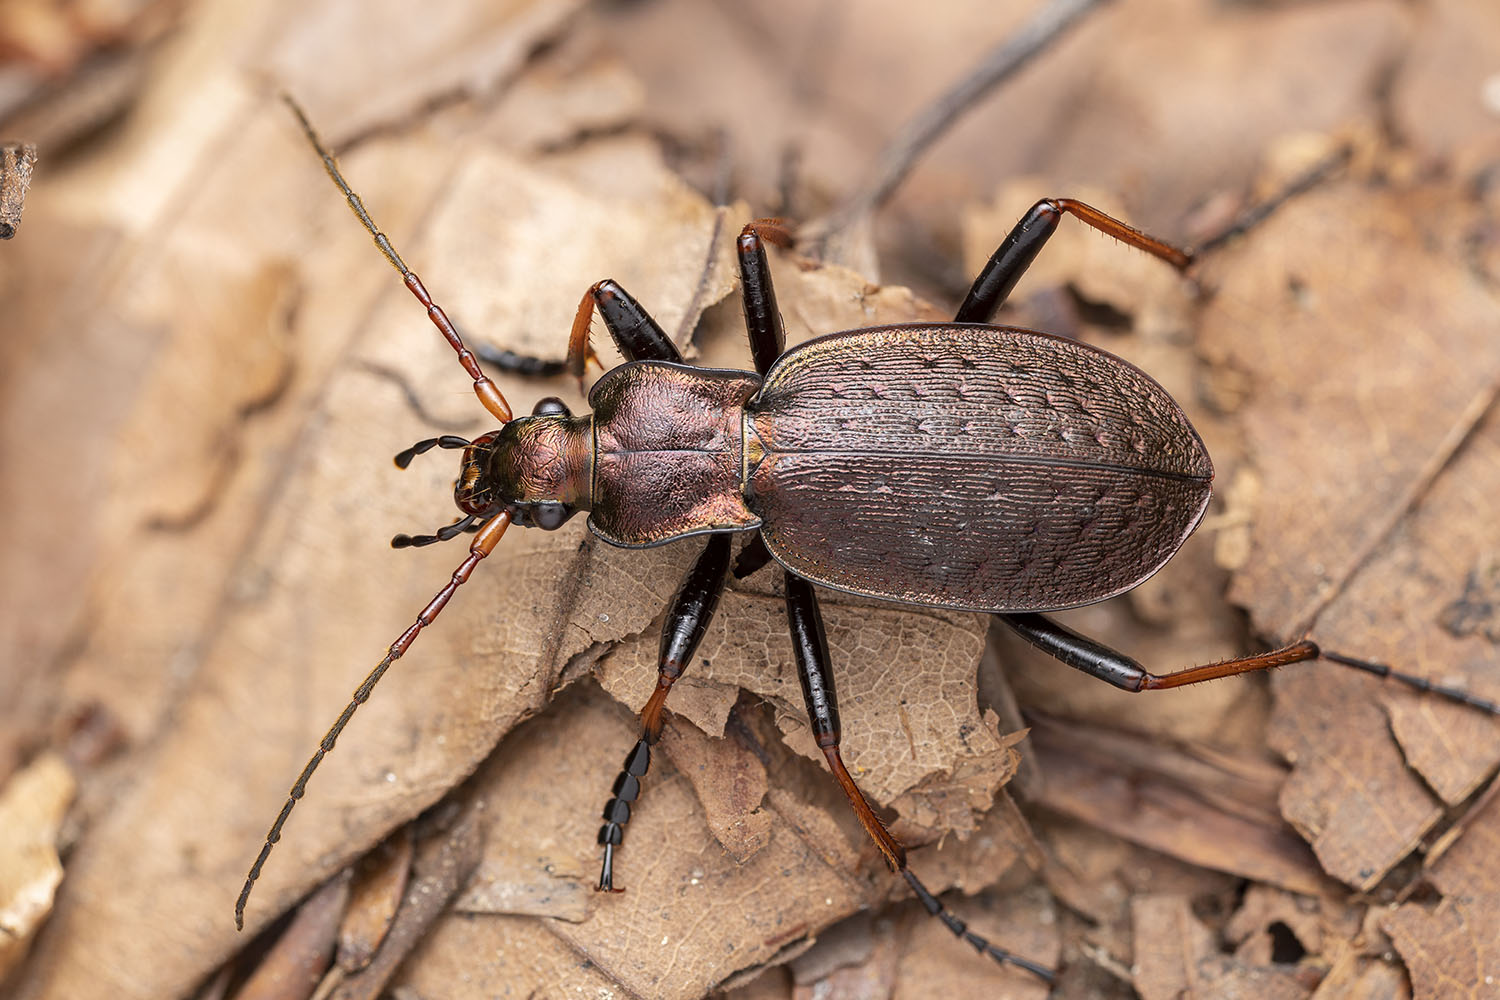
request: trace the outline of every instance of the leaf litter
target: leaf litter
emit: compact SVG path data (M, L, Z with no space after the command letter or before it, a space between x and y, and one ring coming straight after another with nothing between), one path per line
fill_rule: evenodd
M1189 406L1233 499L1160 577L1125 599L1067 619L1166 670L1256 645L1219 595L1228 577L1258 636L1297 636L1495 696L1493 641L1480 621L1493 511L1494 282L1480 266L1494 237L1493 204L1474 197L1494 152L1474 134L1465 74L1434 73L1443 46L1468 45L1454 67L1484 66L1483 14L1442 3L1423 21L1393 2L1214 10L1183 0L1145 20L1124 4L1087 23L934 151L877 229L883 267L947 298L1035 196L1078 193L1165 235L1209 232L1251 201L1253 171L1276 178L1291 127L1336 133L1389 96L1414 145L1366 139L1351 167L1293 199L1201 267L1204 296L1109 242L1063 228L1004 320L1085 337L1138 362ZM247 90L233 62L207 67L188 45L162 57L222 100L208 113L178 90L148 90L114 161L55 193L33 190L26 236L80 220L111 264L56 330L111 324L139 351L124 418L105 427L105 501L79 527L100 549L62 681L23 680L23 731L42 733L53 705L92 706L123 722L128 749L106 767L86 768L58 906L12 986L19 996L186 996L241 947L227 918L240 876L286 785L361 673L452 569L453 552L389 553L384 538L442 524L450 467L431 458L398 475L379 459L418 436L480 424L450 357L363 240L273 99ZM448 793L476 830L471 879L438 875L444 906L418 912L369 901L359 949L418 995L700 995L718 987L740 1000L838 988L847 996L1044 995L1038 983L968 956L891 881L808 746L772 572L735 586L684 682L620 861L623 896L593 894L596 818L652 677L660 614L693 546L627 554L596 545L578 523L548 538L514 532L359 714L301 804L250 905L258 927ZM974 616L827 599L850 767L911 843L915 868L991 940L1066 967L1058 995L1309 995L1482 995L1494 965L1493 806L1465 815L1452 842L1433 838L1492 775L1499 747L1493 722L1321 663L1251 680L1158 698L1121 695L1000 645L1024 703L1110 730L1084 739L1003 732L1009 712L974 681L988 632ZM887 36L937 92L978 15L892 5L889 18L705 12L720 42L654 61L643 43L606 58L604 40L660 43L667 0L599 21L573 7L514 3L477 26L443 20L402 36L399 64L358 56L360 32L389 29L404 12L263 22L250 63L302 96L334 139L361 138L343 159L350 179L456 321L474 340L557 358L581 289L605 274L620 280L708 364L746 364L729 240L752 210L714 207L668 169L641 116L681 139L672 162L699 181L749 163L728 188L766 206L780 185L803 215L851 185L922 91L886 72L858 115L833 98ZM910 292L791 254L772 255L792 340L843 327L943 316ZM180 153L191 195L112 203L98 192L142 189L153 130L197 116L208 123ZM464 871L457 839L423 823L436 871ZM673 104L661 90L707 57L696 102ZM1039 760L1030 806L1010 794L1019 754ZM1458 110L1448 123L1411 117L1435 88ZM841 40L826 62L791 57L822 30ZM576 389L503 380L517 402ZM222 45L229 21L195 21L199 45ZM1378 912L1327 877L1397 903ZM728 123L731 143L701 142L703 123ZM803 171L774 177L800 136ZM1085 125L1058 135L1065 107L1086 109ZM499 40L471 64L463 35ZM1254 114L1224 115L1252 91ZM1318 859L1277 823L1277 807ZM1431 864L1402 860L1425 842Z

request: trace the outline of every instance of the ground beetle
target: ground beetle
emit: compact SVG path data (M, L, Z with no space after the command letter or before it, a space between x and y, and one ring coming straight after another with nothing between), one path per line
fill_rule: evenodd
M513 523L552 531L584 509L592 532L617 547L649 547L700 533L709 539L672 601L663 629L657 686L641 713L642 735L628 756L604 812L600 890L614 890L614 856L662 729L664 701L703 636L730 571L730 535L754 531L733 568L742 577L773 559L782 565L791 638L814 737L867 834L928 910L979 951L1051 981L1051 969L1002 950L969 931L907 868L904 849L871 808L841 761L839 717L828 649L813 584L879 599L995 614L1034 647L1129 692L1163 689L1310 660L1321 655L1313 641L1163 675L1040 614L1091 604L1130 590L1159 570L1196 528L1210 500L1213 467L1202 441L1176 402L1150 376L1111 354L1077 341L988 323L1066 214L1183 270L1193 257L1075 200L1046 198L1034 205L988 261L951 323L913 324L837 332L787 350L763 243L789 243L789 232L775 219L750 223L737 239L743 303L755 373L691 368L652 317L617 283L604 279L585 292L572 327L567 368L581 378L589 359L588 332L596 308L627 362L603 374L588 395L593 414L575 417L559 399L547 398L519 419L352 191L299 107L287 101L349 205L455 351L482 404L503 426L470 441L450 434L418 442L395 457L399 467L434 447L464 451L454 498L464 517L432 535L395 537L395 546L424 545L475 532L468 556L362 683L296 781L245 881L234 912L240 926L249 893L308 779L387 668L406 651ZM1495 704L1366 661L1323 655L1494 712ZM533 373L548 366L511 355L500 362Z

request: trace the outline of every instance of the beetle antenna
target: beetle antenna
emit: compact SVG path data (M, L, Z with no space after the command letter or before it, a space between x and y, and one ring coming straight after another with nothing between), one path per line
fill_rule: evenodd
M440 542L445 542L470 529L479 515L471 514L458 521L438 529L435 534L413 536L405 534L396 534L390 542L392 548L421 547Z
M456 352L460 363L473 382L474 391L487 410L503 423L510 421L512 412L502 393L481 369L473 353L466 347L457 331L442 309L435 304L418 276L408 268L386 235L377 228L360 199L344 179L334 158L317 135L304 111L290 95L283 93L282 98L297 118L306 138L321 159L328 175L343 194L351 210L370 234L376 245L389 262L402 276L406 287L426 309L428 317Z
M365 702L387 669L408 650L422 630L434 621L459 587L466 582L479 562L491 553L511 522L509 511L502 511L485 522L470 546L469 554L452 574L450 579L422 610L411 625L392 643L383 659L365 678L326 734L294 783L286 801L270 829L255 861L250 869L235 906L236 929L243 929L244 911L250 894L275 843L279 841L283 827L297 802L305 793L307 783L325 756L333 750L337 739L359 706Z
M406 469L417 455L423 454L435 447L446 449L457 449L469 447L471 441L455 435L443 435L438 437L423 440L416 443L400 452L394 457L394 461L398 468Z
M1320 652L1322 658L1384 678L1391 679L1419 691L1433 694L1451 701L1478 709L1492 715L1500 715L1500 704L1453 686L1435 683L1423 677L1395 670L1388 665L1347 656L1324 650Z

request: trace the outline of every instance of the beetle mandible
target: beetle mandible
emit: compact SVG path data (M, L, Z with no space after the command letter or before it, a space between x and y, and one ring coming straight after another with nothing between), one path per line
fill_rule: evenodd
M238 927L255 880L311 775L386 670L436 617L513 523L552 531L583 510L593 533L617 547L648 547L700 534L708 540L668 607L660 649L658 684L640 714L642 728L603 812L600 890L614 890L614 859L663 726L665 701L705 632L729 573L731 535L754 532L732 568L741 577L774 560L783 566L788 625L813 735L864 830L930 913L979 951L1051 981L1050 968L997 947L966 928L908 868L904 849L868 803L840 758L841 729L830 659L814 585L897 602L992 613L1031 644L1063 662L1128 691L1161 690L1313 659L1321 653L1311 640L1163 675L1042 615L1121 595L1160 570L1197 526L1210 502L1213 466L1202 441L1177 403L1148 374L1104 351L1063 337L988 324L1065 214L1185 271L1193 256L1071 198L1042 199L1016 225L976 278L952 322L876 327L834 333L787 350L764 243L790 244L789 231L775 219L751 222L738 237L737 250L753 372L693 369L642 306L613 280L598 281L584 293L571 329L567 368L580 379L592 355L587 336L596 309L627 362L603 374L588 394L593 413L575 417L559 399L543 398L529 416L517 417L447 317L367 213L300 108L286 100L347 203L456 353L481 402L502 426L471 440L449 434L418 442L395 456L399 467L435 447L463 451L454 497L462 518L431 535L395 537L393 546L426 545L474 532L467 557L365 679L300 774L246 878L234 911ZM1490 702L1364 661L1325 652L1327 658L1497 713ZM539 370L534 359L511 359L516 369Z

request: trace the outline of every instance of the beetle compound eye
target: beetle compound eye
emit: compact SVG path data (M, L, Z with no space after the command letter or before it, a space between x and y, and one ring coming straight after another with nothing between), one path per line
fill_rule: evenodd
M555 530L562 526L568 519L569 513L567 506L559 502L544 502L534 505L531 509L531 516L532 522L536 527L549 531Z
M571 416L571 412L561 399L554 397L545 397L537 402L533 410L533 416L554 416L567 417Z

